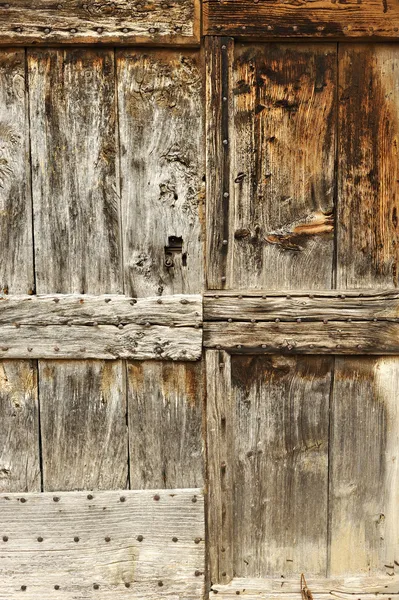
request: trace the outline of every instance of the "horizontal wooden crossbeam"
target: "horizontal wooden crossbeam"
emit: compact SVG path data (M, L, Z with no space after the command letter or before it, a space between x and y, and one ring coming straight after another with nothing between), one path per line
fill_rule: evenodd
M198 45L200 41L200 0L155 0L147 2L136 0L132 2L125 0L107 0L101 3L90 0L9 0L0 4L0 44L36 44L105 44Z

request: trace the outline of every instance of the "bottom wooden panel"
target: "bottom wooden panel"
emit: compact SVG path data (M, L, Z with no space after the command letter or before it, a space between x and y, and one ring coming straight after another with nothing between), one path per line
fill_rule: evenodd
M140 491L84 493L80 492L13 494L0 495L0 600L10 600L22 597L26 600L44 600L48 598L68 600L99 598L116 600L127 598L152 599L165 597L184 600L202 598L204 591L204 507L202 491L195 488L182 490Z

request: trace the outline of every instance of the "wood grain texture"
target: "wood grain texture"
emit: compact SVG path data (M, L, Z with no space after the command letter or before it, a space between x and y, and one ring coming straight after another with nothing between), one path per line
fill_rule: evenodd
M116 171L116 107L113 51L88 49L83 52L77 49L59 50L29 50L28 57L31 127L36 279L38 293L117 293L122 290L119 225L119 195Z
M129 436L130 444L130 485L132 489L171 488L184 488L203 486L203 446L202 431L203 427L204 381L202 363L136 362L128 363L127 375Z
M363 600L375 598L375 594L387 594L397 596L398 592L398 575L388 576L350 576L338 578L334 577L328 578L310 576L306 578L308 588L319 597L324 600L335 598L347 599L352 595L360 596ZM250 600L270 600L281 598L288 600L293 600L298 597L300 588L300 581L298 577L285 577L283 582L281 577L263 579L259 578L236 577L229 584L225 585L214 584L211 588L219 594L218 598L230 598L241 594Z
M228 240L230 225L230 174L234 132L232 120L233 108L233 100L231 92L231 82L233 77L234 41L230 38L205 37L206 118L206 194L208 200L206 204L207 242L206 249L207 289L220 289L226 287L226 274L228 267L229 252L228 247L223 241Z
M106 600L130 598L152 600L162 598L200 600L204 593L204 504L202 491L196 488L181 490L107 492L83 493L76 492L14 495L0 496L0 535L9 537L6 543L2 541L0 570L3 597L13 598L22 595L29 600L40 600L50 596L55 599L78 600L99 598Z
M151 359L176 360L197 360L201 357L202 347L202 330L189 327L181 327L177 328L158 326L143 326L131 324L124 326L101 325L97 326L54 326L40 327L23 325L18 327L12 326L0 326L0 358L34 358L51 359L70 358L114 360L120 358L127 358L141 360Z
M37 378L37 367L33 361L0 361L0 492L14 492L41 491L41 482L39 458L39 434L38 411Z
M204 348L221 348L230 352L247 353L257 352L299 354L390 354L395 355L399 354L399 326L398 322L384 321L371 322L367 321L345 322L334 321L320 322L261 322L257 323L239 322L228 323L222 322L204 322Z
M226 280L226 289L262 289L283 290L308 289L329 289L333 282L333 230L336 99L336 45L307 44L299 46L274 44L254 45L236 44L234 55L233 76L229 93L232 98L232 132L229 136L230 153L229 228L228 235L217 250L220 261L224 248L228 248ZM211 231L216 225L210 220L207 227ZM211 198L210 202L219 202L219 198Z
M128 294L140 296L201 292L203 285L203 249L201 224L204 200L203 102L201 68L201 57L199 52L144 50L117 51L118 87L121 157L121 181L125 290Z
M398 287L398 250L399 174L397 142L399 131L398 105L399 101L399 77L398 48L394 45L367 45L363 44L349 45L340 45L339 60L340 109L339 114L339 188L337 246L337 283L338 287L386 289Z
M102 295L48 294L39 296L19 295L0 296L0 324L13 324L38 326L59 325L114 325L134 323L140 325L159 325L169 327L195 327L202 324L202 295L179 295L145 298L133 298L121 295Z
M334 379L331 434L330 507L330 561L329 570L332 576L344 576L348 574L377 574L388 576L398 575L399 535L397 505L399 494L399 413L397 401L399 390L399 363L397 358L382 357L374 358L337 359Z
M128 475L128 438L127 433L124 373L121 362L115 365L101 361L89 363L83 369L81 361L68 361L57 363L40 361L39 365L41 424L43 467L43 480L45 490L117 489L127 487Z
M295 321L299 319L308 321L327 320L336 321L351 320L382 320L389 319L396 320L399 316L399 294L392 291L375 292L368 290L362 293L356 292L339 291L333 292L305 292L282 295L278 292L272 292L244 295L231 292L218 292L218 294L209 294L204 296L204 321L210 321L271 321L277 319L285 321Z
M235 413L231 393L231 356L225 352L211 350L206 352L206 373L207 395L206 420L207 424L207 470L208 494L208 538L209 568L211 584L220 583L228 583L234 576L233 552L234 548L234 533L233 524L235 516L233 498L234 474L230 461L233 455L233 439L235 423Z
M34 289L32 230L32 205L29 169L28 107L25 74L25 53L23 49L1 49L0 55L0 219L1 258L0 263L0 291L6 293L32 293Z
M77 0L70 0L61 3L57 0L13 0L3 4L0 16L0 44L44 45L57 44L112 44L197 45L200 41L200 4L198 0L175 0L166 3L161 0L145 3L139 1L119 0L104 0L97 2L90 0L83 4Z
M329 2L328 0L315 0L311 4L304 2L289 2L283 3L276 0L227 0L223 3L216 0L206 0L203 5L204 15L204 35L229 35L250 40L256 39L267 40L282 38L301 40L308 38L323 40L328 39L340 40L366 38L371 41L375 39L398 39L399 9L395 0L366 0L360 4L355 0L350 0L344 3Z

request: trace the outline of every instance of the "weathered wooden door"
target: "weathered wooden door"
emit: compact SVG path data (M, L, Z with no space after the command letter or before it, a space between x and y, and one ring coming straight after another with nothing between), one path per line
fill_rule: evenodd
M399 6L396 0L277 2L263 0L170 0L56 1L11 0L0 5L0 499L0 600L114 598L199 600L210 595L268 600L322 600L331 596L370 600L378 594L399 595L399 351L398 240L399 180Z

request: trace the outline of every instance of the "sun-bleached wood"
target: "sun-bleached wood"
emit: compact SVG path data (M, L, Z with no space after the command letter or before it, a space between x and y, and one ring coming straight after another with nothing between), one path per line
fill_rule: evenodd
M315 0L310 3L304 2L282 2L266 0L229 0L222 2L215 0L206 0L203 5L204 17L204 35L229 35L247 40L275 40L281 38L299 42L308 38L319 40L331 39L336 40L349 40L366 39L370 42L381 39L398 39L399 10L395 0L365 0L360 4L355 0L350 0L342 3L326 0Z
M0 326L0 358L25 358L60 359L64 358L97 359L110 360L120 358L127 358L141 360L151 359L186 360L196 360L201 357L202 347L202 330L189 327L174 327L152 326L130 324L125 326L100 325L96 326L61 326L51 325L44 327L23 325L19 326Z
M333 577L329 578L315 577L310 574L306 578L307 585L311 592L324 600L339 598L347 600L354 595L359 596L364 600L371 600L377 594L385 594L398 597L398 589L399 579L397 575L390 577L360 575L337 578ZM243 595L250 600L274 600L278 598L289 600L298 599L300 594L300 577L284 577L284 580L280 577L273 578L235 578L227 585L214 584L211 588L219 594L217 598L235 598L239 595Z
M30 296L4 295L0 297L0 325L15 324L37 326L60 325L91 325L95 323L103 325L135 324L142 325L148 324L175 327L188 327L202 325L202 297L198 295L181 295L141 298L133 298L121 295L106 295L46 294L48 295Z
M119 360L115 366L112 362L94 361L86 364L79 361L69 361L56 362L39 361L40 398L40 419L42 446L43 484L45 490L119 489L128 487L128 436L126 420L126 393L123 364Z
M351 321L317 321L283 322L261 322L257 323L239 322L228 323L222 322L204 322L204 348L221 348L231 352L275 352L301 354L399 354L399 323L387 321Z
M148 361L144 362L134 361L127 364L128 415L130 455L130 485L132 489L165 488L177 487L181 488L202 486L204 482L203 422L204 396L205 396L203 366L202 362L171 362Z
M162 597L174 599L202 600L204 592L204 504L201 489L152 490L154 491L65 492L34 494L16 494L0 495L0 535L8 538L7 542L1 541L0 573L3 598L15 598L21 595L28 600L42 600L49 597L59 600L114 599L156 600Z
M136 0L104 0L100 2L72 0L61 2L57 0L12 0L2 4L0 16L0 44L46 45L55 44L110 44L115 45L130 44L171 45L198 45L200 40L200 0L176 0L169 2L159 0L146 4Z
M124 274L125 293L140 296L152 296L158 294L201 293L203 286L203 245L202 216L204 209L204 129L201 55L198 51L178 50L152 50L131 49L116 51L121 163L121 197L123 232Z
M11 361L1 360L0 365L0 492L40 491L41 485L39 450L39 416L37 378L37 367L35 361Z
M289 294L269 291L255 293L251 292L244 293L219 291L215 293L209 293L204 295L204 321L225 321L231 319L235 321L269 321L279 319L286 321L295 321L299 319L310 321L327 319L332 321L353 320L395 319L399 317L399 294L395 291L378 291L366 290L362 292L356 291L337 290L333 291L307 291L299 292L295 291Z

